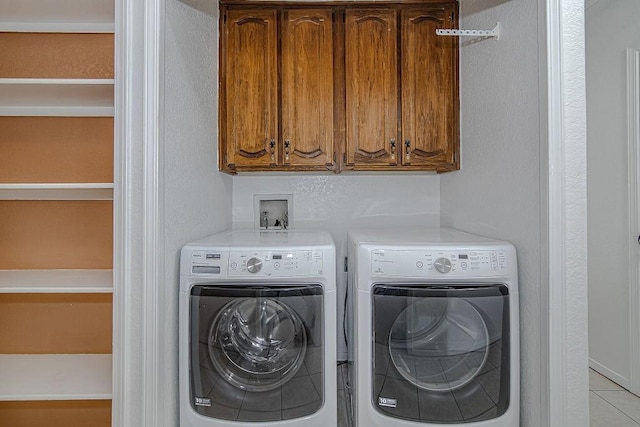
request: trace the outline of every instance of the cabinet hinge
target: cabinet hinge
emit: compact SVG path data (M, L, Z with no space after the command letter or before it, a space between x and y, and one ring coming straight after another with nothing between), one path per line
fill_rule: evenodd
M228 160L227 159L227 155L225 152L224 157L224 163L226 164Z
M346 163L347 161L347 157L346 153L343 153L343 162Z
M348 257L345 257L344 260L344 272L348 272Z

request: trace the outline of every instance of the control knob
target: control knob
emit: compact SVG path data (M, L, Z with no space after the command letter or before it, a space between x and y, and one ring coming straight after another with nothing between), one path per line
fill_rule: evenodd
M442 257L440 257L435 260L434 264L437 271L444 274L448 273L451 269L452 267L451 262L448 258Z
M251 258L247 261L246 266L248 271L253 274L257 273L261 270L262 266L262 262L263 261L258 258L255 257Z

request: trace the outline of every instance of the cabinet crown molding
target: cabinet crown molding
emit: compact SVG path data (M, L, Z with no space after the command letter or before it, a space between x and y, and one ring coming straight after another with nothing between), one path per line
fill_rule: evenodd
M355 1L351 0L339 1L295 1L249 0L221 0L220 5L230 6L257 7L261 6L273 8L273 7L300 8L316 8L320 7L324 8L347 7L361 8L364 7L387 7L391 5L414 5L418 6L427 5L450 4L457 4L458 0L403 0L385 1L379 0Z

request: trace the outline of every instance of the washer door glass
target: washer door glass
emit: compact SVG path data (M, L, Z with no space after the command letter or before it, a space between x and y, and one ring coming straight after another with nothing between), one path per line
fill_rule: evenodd
M182 398L190 398L192 408L201 415L214 419L234 421L243 425L252 423L290 420L314 414L322 407L324 400L324 326L323 289L320 284L283 285L227 284L206 283L192 286L190 298L190 367L190 395Z
M301 318L289 306L272 298L254 297L238 299L227 303L212 322L209 334L209 354L215 368L224 379L239 388L254 391L267 391L279 387L291 379L301 367L306 353L306 332Z
M397 285L378 284L373 286L373 307L372 329L374 342L372 404L379 411L388 416L421 422L448 423L474 422L498 417L506 411L509 403L510 380L509 345L509 289L503 285Z

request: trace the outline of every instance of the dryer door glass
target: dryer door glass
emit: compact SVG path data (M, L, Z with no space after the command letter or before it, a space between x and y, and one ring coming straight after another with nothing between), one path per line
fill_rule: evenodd
M489 352L489 337L485 322L473 305L462 299L430 298L422 298L411 304L396 317L389 334L389 350L392 362L398 371L405 379L423 390L434 391L449 391L458 389L469 383L483 368Z
M279 286L205 286L193 287L191 298L191 349L192 371L191 382L192 406L201 414L215 418L238 421L275 421L296 418L314 413L322 406L323 398L323 342L322 289L321 285Z
M445 287L400 285L375 285L373 289L374 374L373 404L379 411L394 417L424 422L453 423L473 422L497 417L507 410L509 392L509 311L507 287L502 285L488 286L472 286L466 285Z

